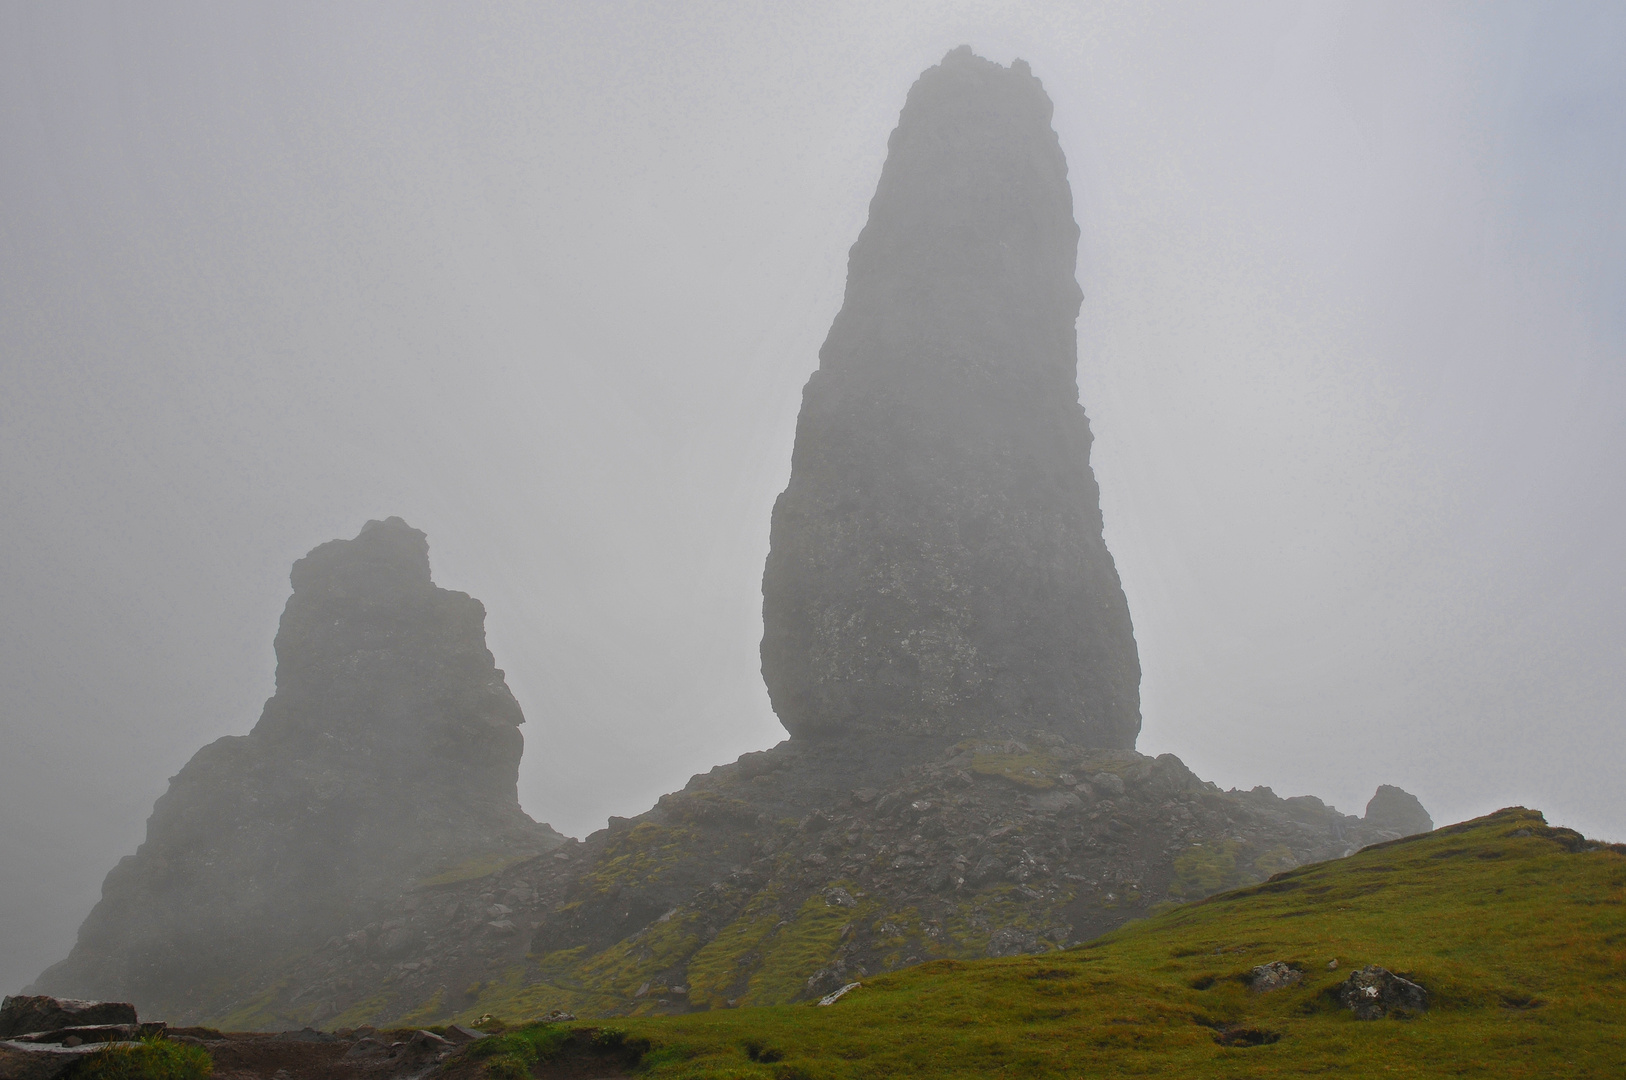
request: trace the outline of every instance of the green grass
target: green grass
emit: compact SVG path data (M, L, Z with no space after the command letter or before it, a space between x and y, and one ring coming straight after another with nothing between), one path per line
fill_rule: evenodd
M208 1052L199 1047L171 1041L159 1036L144 1037L136 1046L113 1046L86 1056L71 1072L69 1080L203 1080L212 1074L213 1062Z
M483 1075L498 1080L517 1080L528 1075L537 1063L551 1060L571 1037L571 1029L561 1025L532 1025L474 1042L466 1052L468 1057L484 1061Z
M1163 1076L1252 1077L1326 1075L1554 1077L1626 1075L1626 849L1587 847L1575 833L1548 828L1538 813L1516 808L1434 833L1365 850L1349 858L1287 871L1265 882L1164 912L1075 949L1006 960L938 961L871 980L832 1007L790 1005L616 1021L617 1037L651 1045L641 1067L647 1076L810 1080L814 1078ZM1431 1009L1412 1020L1355 1021L1328 993L1350 970L1379 963L1427 987ZM1306 972L1302 984L1260 996L1241 980L1254 965L1283 960ZM1249 1027L1279 1037L1265 1046L1219 1046L1216 1031Z

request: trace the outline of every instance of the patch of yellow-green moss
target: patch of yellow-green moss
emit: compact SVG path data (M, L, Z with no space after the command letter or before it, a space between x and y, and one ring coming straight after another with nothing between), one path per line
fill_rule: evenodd
M1198 899L1256 879L1238 866L1238 855L1242 846L1234 840L1225 840L1218 843L1194 844L1173 861L1174 878L1168 889L1171 896L1184 899Z
M699 915L692 911L671 914L604 950L576 968L581 984L597 993L631 1000L646 983L654 990L661 974L681 965L701 946L698 929Z
M787 922L775 927L761 942L761 959L750 976L743 1003L753 1005L785 1004L796 1000L806 992L807 980L832 959L847 929L860 916L864 903L857 910L827 901L821 893L807 899Z
M694 830L686 828L672 828L649 822L641 822L611 841L599 863L584 879L598 895L606 894L614 887L631 885L642 886L654 883L691 851L698 837Z
M289 1020L288 1011L281 1003L289 991L290 981L285 978L274 982L227 1014L206 1018L205 1023L223 1030L267 1030L281 1026ZM313 1001L308 1006L313 1012L317 1003Z
M953 957L967 959L985 956L995 929L1017 929L1040 935L1060 921L1059 909L1073 898L1072 892L1063 892L1036 912L1032 903L1023 900L1014 886L1004 885L956 905L955 912L943 922L945 942L932 950L932 957Z
M404 1027L420 1027L445 1020L449 1016L451 1011L445 1002L445 987L436 990L432 997L413 1010L398 1018L396 1023Z
M780 920L778 895L774 889L768 887L754 896L743 913L721 930L714 939L700 948L689 961L688 972L691 1002L702 1007L716 1008L738 999L762 955L762 947Z
M1055 758L1040 752L1008 752L985 745L972 747L972 757L968 767L971 772L1000 778L1022 787L1037 790L1044 790L1055 786L1057 777L1062 770Z
M1293 869L1299 864L1289 848L1283 844L1277 844L1253 860L1252 866L1261 878Z
M398 999L398 994L389 990L382 990L368 998L353 1004L338 1015L323 1023L329 1029L344 1027L354 1027L379 1022Z

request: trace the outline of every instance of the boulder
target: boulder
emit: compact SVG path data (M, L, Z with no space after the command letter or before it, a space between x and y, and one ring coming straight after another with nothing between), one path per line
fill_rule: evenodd
M1401 977L1380 966L1370 965L1353 973L1335 989L1339 1001L1351 1010L1357 1020L1376 1020L1392 1014L1402 1014L1422 1012L1428 1008L1428 992L1422 986Z
M132 1004L123 1002L77 1000L39 995L35 996L6 996L0 1004L0 1038L10 1039L23 1034L102 1025L134 1025L138 1023L136 1009Z

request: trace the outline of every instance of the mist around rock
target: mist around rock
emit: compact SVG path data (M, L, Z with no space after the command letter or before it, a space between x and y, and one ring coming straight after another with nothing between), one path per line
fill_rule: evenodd
M398 518L368 522L356 538L323 544L293 566L292 591L277 636L277 689L253 730L200 749L155 805L144 845L112 871L71 955L39 976L37 992L133 1001L144 1015L246 1028L428 1023L481 1014L677 1012L816 999L858 978L937 958L1037 954L1081 943L1143 914L1433 826L1415 797L1385 785L1358 819L1310 797L1218 790L1170 755L1138 755L1140 668L1126 599L1106 545L1076 376L1077 228L1048 96L1022 61L1005 68L959 48L919 78L904 107L866 226L852 250L846 298L805 392L788 487L775 508L764 580L763 675L789 740L698 776L646 812L575 842L527 818L515 797L523 715L485 643L482 603L431 581L426 536Z
M1090 427L1078 399L1076 318L1083 297L1074 276L1079 234L1049 98L1024 62L1003 68L961 47L921 77L909 93L863 230L850 253L846 295L803 396L788 487L775 505L764 584L763 671L774 709L793 736L839 739L860 731L969 736L1007 730L1049 729L1081 745L1131 749L1140 727L1138 658L1125 595L1103 538L1099 491L1089 463Z
M141 847L112 870L71 954L38 978L41 993L134 1001L145 1013L184 1019L208 1014L223 1000L257 989L275 964L341 933L421 880L452 865L507 860L549 850L563 838L521 811L516 793L523 716L484 642L484 607L471 597L432 584L425 535L395 518L368 522L355 539L324 543L292 566L292 591L277 634L277 688L251 733L220 739L196 753L156 803Z

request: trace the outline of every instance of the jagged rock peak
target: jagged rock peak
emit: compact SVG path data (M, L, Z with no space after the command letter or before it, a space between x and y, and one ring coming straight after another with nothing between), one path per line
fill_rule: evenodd
M368 522L355 539L324 543L293 566L292 589L276 638L277 687L250 735L221 738L198 751L156 802L142 846L112 871L71 955L39 978L42 992L130 999L145 1013L186 1021L217 1015L233 995L263 985L294 955L367 924L373 913L435 874L468 863L501 862L556 847L562 838L521 811L516 793L523 715L485 643L483 605L466 594L438 588L431 581L426 537L398 518Z
M1433 820L1417 797L1394 785L1380 785L1366 807L1364 821L1371 827L1406 836L1429 832L1434 828Z
M788 487L775 506L764 583L763 671L775 711L793 736L827 739L866 734L977 735L1041 728L1086 746L1132 749L1139 729L1139 664L1126 600L1103 537L1098 488L1089 463L1090 429L1077 395L1075 322L1082 296L1074 277L1079 234L1050 101L1024 62L1002 68L962 47L920 77L902 110L864 230L851 250L846 295L804 393Z

